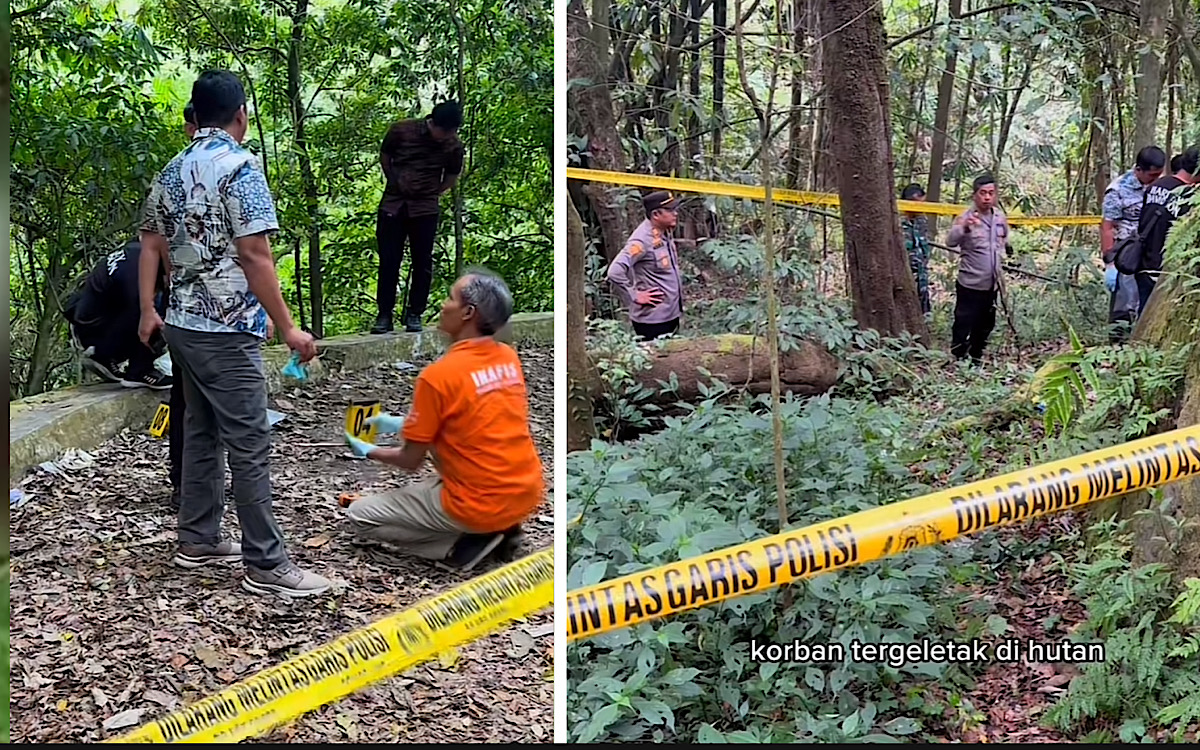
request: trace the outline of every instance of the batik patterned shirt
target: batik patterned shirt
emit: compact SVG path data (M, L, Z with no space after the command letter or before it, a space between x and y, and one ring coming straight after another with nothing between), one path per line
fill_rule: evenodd
M1145 195L1149 187L1139 181L1134 170L1129 170L1114 180L1107 186L1102 205L1102 217L1114 223L1114 239L1118 242L1136 233Z
M166 324L200 332L247 333L266 339L267 315L256 296L250 290L234 244L237 239L256 234L277 231L279 227L272 196L256 157L237 143L227 132L218 128L200 128L192 142L161 171L152 184L141 229L163 235L167 240L172 271Z

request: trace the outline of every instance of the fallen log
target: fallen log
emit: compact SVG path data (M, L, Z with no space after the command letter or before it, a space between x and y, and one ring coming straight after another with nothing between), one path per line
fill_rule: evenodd
M702 397L700 385L718 379L737 389L756 394L769 393L771 388L770 361L765 338L742 334L720 334L711 336L666 339L659 349L657 343L649 345L651 360L648 368L631 374L636 381L660 394L653 399L660 403L676 401L696 401ZM814 395L826 392L836 383L839 370L839 361L822 346L801 340L793 340L791 349L780 353L781 392L802 395ZM679 385L676 391L662 392L659 382L669 383L673 372ZM602 352L592 352L593 362L606 358Z

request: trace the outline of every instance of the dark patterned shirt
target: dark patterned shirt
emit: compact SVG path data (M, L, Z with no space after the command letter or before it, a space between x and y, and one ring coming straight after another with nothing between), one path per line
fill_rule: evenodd
M235 240L260 233L277 231L279 227L272 197L257 158L220 128L201 128L188 147L168 163L152 184L140 229L166 237L172 268L170 297L165 322L176 327L205 332L245 332L266 339L267 314L249 287L238 258Z
M381 156L390 160L390 170L379 209L392 215L407 207L409 216L437 215L438 209L439 189L444 179L461 173L465 149L456 136L443 143L435 140L430 133L425 119L407 119L391 125L381 144Z

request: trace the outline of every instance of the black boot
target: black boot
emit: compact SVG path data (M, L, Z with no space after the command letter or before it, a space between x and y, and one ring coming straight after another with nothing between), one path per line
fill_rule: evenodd
M494 557L498 560L506 563L511 562L516 559L525 537L523 530L519 524L504 531L504 539L493 552Z
M443 565L459 572L468 572L481 562L504 541L506 535L502 532L487 534L478 534L466 533L460 536L447 558L443 561Z
M405 316L405 330L408 332L418 333L422 331L421 314L410 313Z
M373 334L383 334L393 331L393 324L391 314L381 313L377 316L376 322L370 331Z

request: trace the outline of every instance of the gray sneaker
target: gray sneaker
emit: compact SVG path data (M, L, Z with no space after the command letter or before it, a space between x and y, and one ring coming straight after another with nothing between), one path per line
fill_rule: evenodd
M173 562L176 566L192 569L202 567L211 563L237 561L243 557L240 543L224 540L216 545L202 545L182 543L178 546Z
M288 598L300 598L322 594L330 589L332 582L321 576L301 569L290 561L282 564L271 570L265 570L247 565L242 585L245 590L257 594L276 594Z

